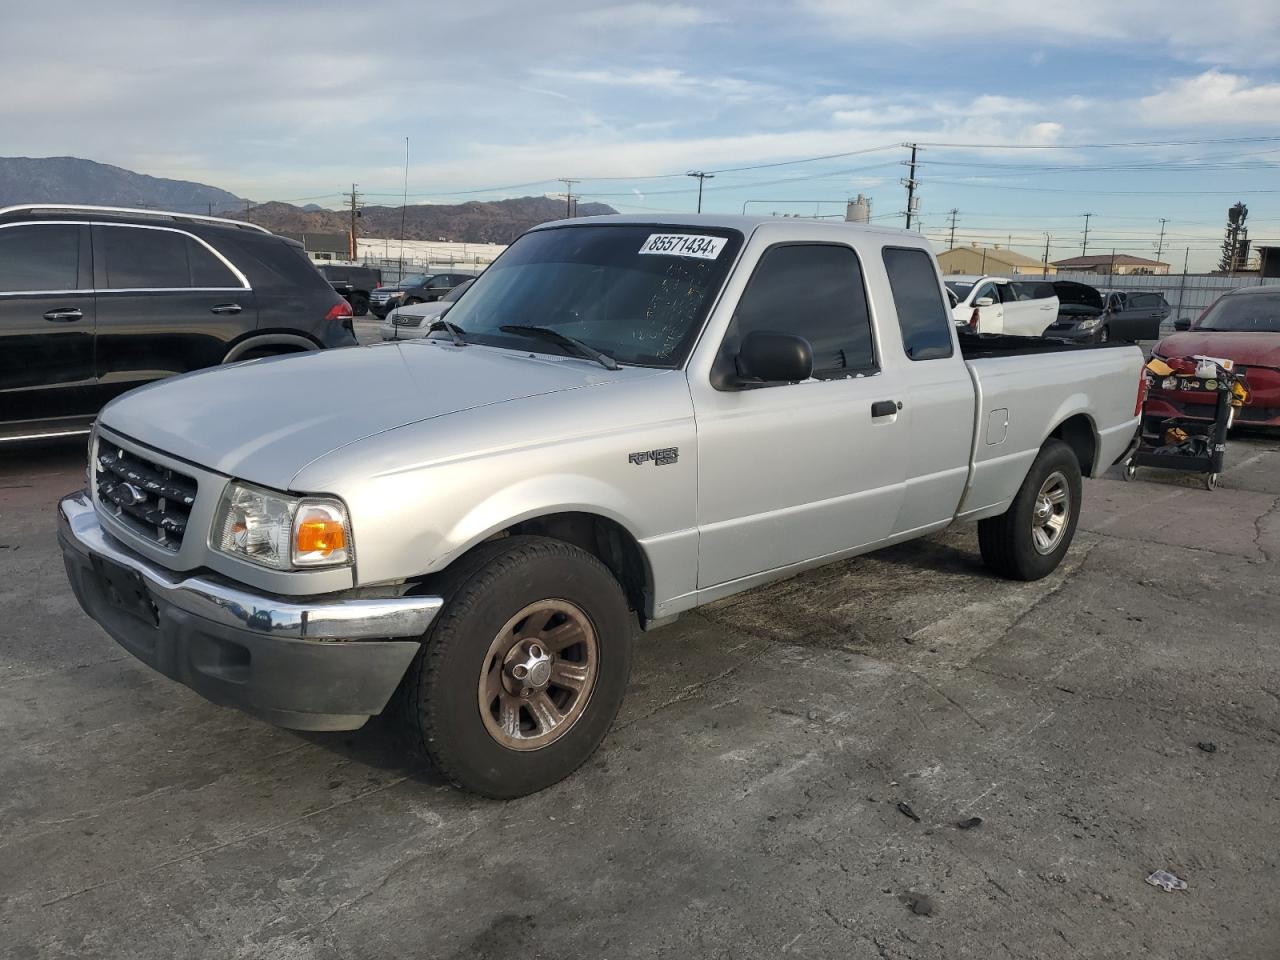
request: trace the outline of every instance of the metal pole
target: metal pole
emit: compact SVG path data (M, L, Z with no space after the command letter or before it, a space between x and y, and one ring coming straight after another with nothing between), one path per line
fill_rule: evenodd
M1046 279L1048 278L1049 274L1048 270L1049 262L1050 245L1051 235L1046 232L1045 235L1046 238L1044 256L1043 260L1044 268L1043 272Z
M1180 283L1179 289L1177 313L1180 319L1183 306L1184 293L1186 284L1189 258L1189 247L1185 249L1184 258L1184 267Z
M1093 214L1091 213L1086 213L1082 215L1085 220L1081 256L1083 257L1087 252L1087 243L1089 228L1089 221Z
M956 228L958 214L959 212L957 208L953 208L950 212L950 230L949 245L948 249L954 249L955 232Z
M1157 246L1156 259L1158 262L1162 254L1163 246L1163 241L1165 233L1165 226L1168 222L1166 218L1160 218L1161 228Z
M407 198L407 193L409 169L409 138L405 137L405 165L404 188L400 237L400 251L401 271L403 274L404 245L406 228Z

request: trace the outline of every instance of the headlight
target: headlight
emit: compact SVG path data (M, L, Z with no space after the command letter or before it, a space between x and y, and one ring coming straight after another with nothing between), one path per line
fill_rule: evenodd
M1102 321L1102 316L1097 316L1098 317L1085 318L1079 321L1079 328L1085 330L1091 330L1098 326Z
M343 504L333 498L293 497L246 484L233 482L227 485L215 516L210 544L220 552L274 569L282 570L349 564L353 557L353 547L349 522Z

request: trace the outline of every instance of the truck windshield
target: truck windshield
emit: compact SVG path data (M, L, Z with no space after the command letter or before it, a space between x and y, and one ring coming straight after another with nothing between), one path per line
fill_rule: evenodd
M1197 330L1233 332L1280 332L1280 293L1250 294L1223 297L1213 305L1196 326Z
M678 368L684 361L743 241L739 232L691 225L603 225L550 228L523 235L478 278L465 297L449 309L448 320L462 330L468 342L527 350L565 352L548 339L503 331L502 327L545 326L589 345L623 364Z

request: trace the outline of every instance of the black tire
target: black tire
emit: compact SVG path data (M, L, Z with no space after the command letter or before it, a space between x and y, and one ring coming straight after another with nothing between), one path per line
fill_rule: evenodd
M1104 344L1110 342L1110 335L1109 328L1105 325L1103 325L1098 332L1096 342Z
M419 304L424 302L422 298L416 297L409 297L404 300L403 306Z
M984 564L1005 578L1028 581L1043 578L1056 569L1070 546L1078 521L1082 489L1080 465L1073 450L1061 440L1049 439L1042 447L1012 503L1004 514L979 521L978 525L979 545ZM1049 480L1061 476L1067 492L1066 509L1060 534L1046 553L1037 548L1033 527L1040 495Z
M362 317L367 315L369 311L369 300L367 295L357 293L352 295L350 302L354 316L358 317Z
M434 586L446 601L404 678L400 700L412 737L442 774L463 789L497 800L535 793L567 777L595 752L618 712L628 680L635 621L619 583L597 558L568 542L518 535L482 545L445 572ZM598 657L595 678L579 715L558 738L538 749L516 750L505 745L492 735L481 712L477 691L495 640L509 621L530 605L550 599L575 605L594 627Z

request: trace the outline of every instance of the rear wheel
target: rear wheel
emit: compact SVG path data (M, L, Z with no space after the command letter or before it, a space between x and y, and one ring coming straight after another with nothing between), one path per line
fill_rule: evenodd
M491 798L510 798L536 792L568 776L594 752L617 714L628 678L634 621L620 585L597 558L573 545L554 540L520 536L483 545L443 575L440 588L446 602L405 679L403 693L408 721L430 759L456 785Z
M978 527L980 551L985 564L994 571L1009 579L1036 580L1046 576L1057 567L1070 545L1077 525L1082 486L1079 463L1072 449L1060 440L1050 438L1041 449L1011 505L1004 514L980 521Z
M354 316L358 317L362 317L368 314L369 310L369 299L367 295L356 293L352 295L350 302Z

